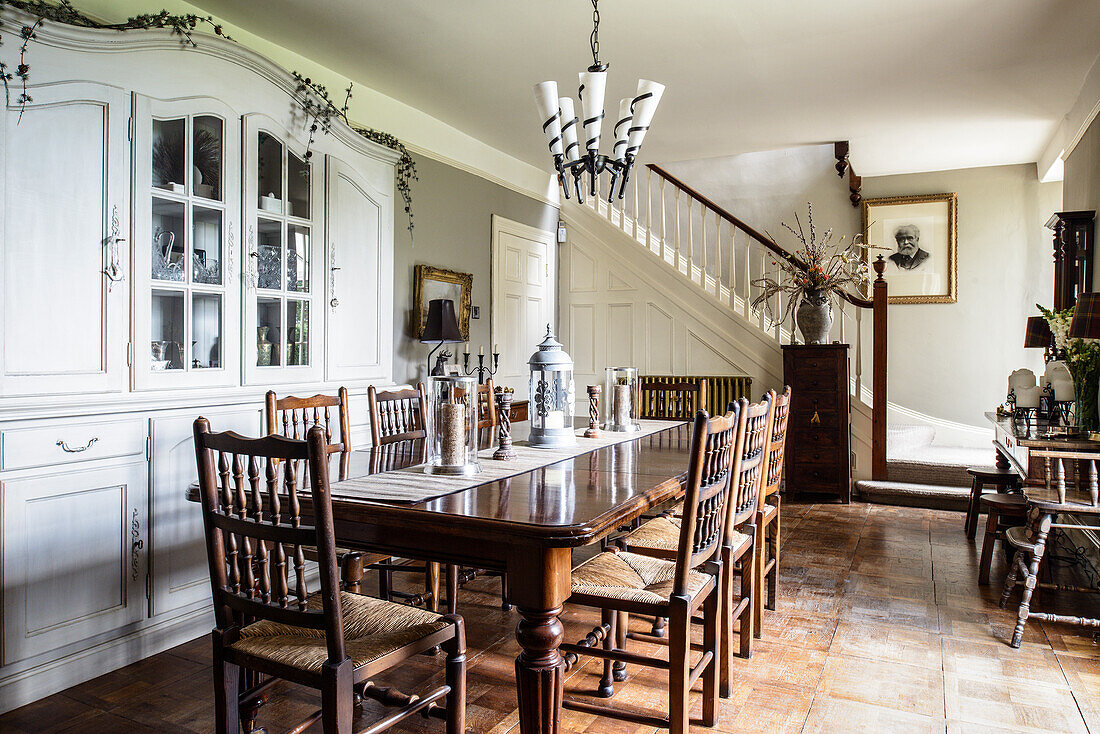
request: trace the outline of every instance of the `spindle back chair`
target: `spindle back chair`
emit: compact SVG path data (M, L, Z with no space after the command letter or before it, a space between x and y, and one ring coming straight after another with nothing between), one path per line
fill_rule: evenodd
M373 386L369 387L368 394L372 442L373 447L414 439L425 439L427 435L426 426L427 406L425 386L421 381L415 389L407 389L392 391L379 391Z
M446 719L449 734L464 731L465 653L461 619L340 591L328 469L329 443L323 425L312 425L302 441L274 434L253 440L232 432L211 433L209 421L201 417L193 424L200 494L215 615L213 646L217 731L239 733L241 699L253 699L274 681L266 681L241 695L240 668L320 689L323 708L305 720L299 730L320 719L326 734L351 734L354 685L408 658L440 645L448 652L447 684L419 697L389 698L402 707L390 724L422 710ZM305 549L316 548L319 577L317 591L310 592ZM370 696L372 685L367 683L363 693ZM439 702L448 697L445 709Z
M326 452L330 454L339 452L348 453L352 452L348 406L348 394L346 388L340 387L336 396L320 394L305 398L290 396L278 398L274 391L268 391L266 398L266 411L267 433L271 435L281 435L290 439L304 440L310 428L315 425L322 427L326 441Z
M786 434L791 396L791 389L788 385L781 395L769 390L768 395L771 401L772 415L767 437L765 468L761 479L762 485L758 498L758 509L756 523L756 592L753 605L754 628L756 635L760 637L764 609L775 610L779 579L778 574L781 538L781 502L780 493L783 477Z

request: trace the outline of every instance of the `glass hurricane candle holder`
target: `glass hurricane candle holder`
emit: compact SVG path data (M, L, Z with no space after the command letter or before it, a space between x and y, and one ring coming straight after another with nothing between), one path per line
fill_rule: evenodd
M429 445L429 455L426 470L428 474L457 475L472 475L481 471L478 459L477 404L477 380L472 377L448 376L429 376L427 386L427 425Z
M557 447L573 445L576 441L573 424L575 399L573 373L573 361L562 349L562 344L555 339L549 324L546 337L529 360L530 378L530 416L531 426L527 443L533 447Z
M632 367L608 367L605 371L605 384L603 396L604 418L604 430L623 432L632 432L640 430L638 419L638 409L640 394L640 383L637 369Z

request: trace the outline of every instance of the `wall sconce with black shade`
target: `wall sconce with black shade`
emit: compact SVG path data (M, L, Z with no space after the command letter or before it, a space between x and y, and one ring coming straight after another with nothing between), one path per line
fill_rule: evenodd
M463 341L455 313L454 301L447 299L434 299L429 302L426 323L420 338L421 343L437 343L429 353L427 360L430 375L444 375L444 364L454 355L445 349L438 355L434 367L432 363L432 356L446 343L455 343Z

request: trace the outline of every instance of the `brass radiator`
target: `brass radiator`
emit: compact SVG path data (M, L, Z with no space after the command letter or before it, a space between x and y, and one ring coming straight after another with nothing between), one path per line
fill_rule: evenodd
M742 397L750 398L750 394L752 378L746 375L728 376L683 376L661 375L641 375L640 381L667 382L688 382L697 383L701 382L706 384L706 410L711 416L724 414L729 402L738 400Z

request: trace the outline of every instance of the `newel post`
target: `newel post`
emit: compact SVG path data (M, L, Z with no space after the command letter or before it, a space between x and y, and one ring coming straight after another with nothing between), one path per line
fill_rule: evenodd
M883 274L887 264L881 253L873 263L876 276L873 285L873 356L872 367L873 371L872 394L872 478L877 481L886 480L887 474L887 322L888 286Z

